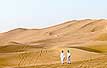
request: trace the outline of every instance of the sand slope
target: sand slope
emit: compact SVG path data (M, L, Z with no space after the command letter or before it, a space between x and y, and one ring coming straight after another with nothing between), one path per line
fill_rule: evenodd
M38 66L38 68L45 68L49 67L49 66L54 68L59 67L63 68L67 66L70 67L78 68L78 66L80 66L79 68L91 68L93 65L95 68L99 68L97 66L98 63L99 65L99 67L102 68L107 65L106 61L107 61L106 57L107 51L107 20L102 19L96 20L86 19L84 20L76 20L70 21L54 26L46 28L40 29L28 29L20 28L16 29L3 33L0 34L0 66L1 68L10 67L18 67L32 68ZM69 65L66 64L62 66L59 64L60 62L59 54L62 49L66 52L66 50L70 49L72 56L72 60L71 58L72 63L73 64ZM104 60L104 65L103 63ZM86 66L89 65L91 66Z

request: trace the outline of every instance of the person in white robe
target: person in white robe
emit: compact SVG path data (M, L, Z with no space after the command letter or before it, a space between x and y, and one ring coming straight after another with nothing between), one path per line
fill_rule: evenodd
M65 54L64 56L64 52L63 49L60 55L61 63L64 64Z
M71 64L71 55L69 49L67 52L67 63L70 64Z

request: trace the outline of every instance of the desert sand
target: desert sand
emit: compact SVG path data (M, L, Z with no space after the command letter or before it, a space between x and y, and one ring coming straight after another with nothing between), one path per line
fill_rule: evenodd
M40 29L32 29L18 28L13 30L7 31L9 32L0 33L0 68L107 68L107 20L105 19L86 19L84 20L74 20L62 23L62 24L57 25L46 28ZM64 50L65 55L66 53L67 52L65 51L70 50L72 56L71 57L71 64L67 64L65 60L65 62L63 65L60 63L60 59L59 57L61 50Z

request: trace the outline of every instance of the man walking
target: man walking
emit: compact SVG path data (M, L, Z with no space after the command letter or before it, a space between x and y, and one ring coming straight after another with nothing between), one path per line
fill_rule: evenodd
M70 62L71 58L71 55L69 49L67 52L67 63L70 64L71 64L71 60Z
M64 51L62 50L60 55L61 63L64 64L65 54L64 56Z

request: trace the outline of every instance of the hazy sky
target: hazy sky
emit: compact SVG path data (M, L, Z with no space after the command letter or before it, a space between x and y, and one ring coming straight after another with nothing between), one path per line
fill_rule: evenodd
M77 19L95 18L107 18L107 0L0 0L0 32L6 31L11 29L23 27L24 28L41 28L57 24L61 23L68 20Z

